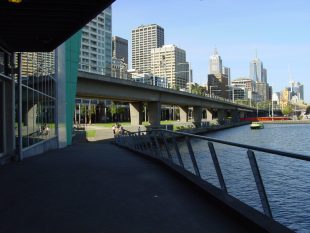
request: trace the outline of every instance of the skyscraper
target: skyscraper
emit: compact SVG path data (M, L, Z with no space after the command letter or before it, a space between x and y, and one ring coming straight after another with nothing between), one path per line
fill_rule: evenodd
M151 49L158 48L164 45L164 29L158 25L154 24L149 25L144 25L140 26L132 31L132 68L139 72L150 73L151 71Z
M122 38L117 36L113 36L112 39L112 54L113 58L119 59L123 59L123 60L127 65L128 63L128 40Z
M174 45L165 45L159 48L155 48L151 50L151 73L155 75L155 76L164 77L167 79L168 84L170 88L186 88L187 81L189 83L190 69L189 64L186 60L186 54L185 50L181 49Z
M258 82L263 82L265 81L264 78L263 64L261 60L256 56L250 63L250 78L255 81ZM266 76L267 75L267 71L265 71Z
M47 75L54 75L55 73L55 58L54 51L50 52L22 52L21 55L21 63L22 61L21 68L21 73L22 77L34 76Z
M112 13L111 6L107 8L85 26L82 30L81 48L80 55L79 70L92 73L107 75L111 75L112 49Z
M222 74L226 75L228 79L228 85L231 85L231 77L230 68L228 67L223 66L222 69Z
M215 47L214 52L209 58L209 74L221 74L222 72L222 60L218 53L217 49Z

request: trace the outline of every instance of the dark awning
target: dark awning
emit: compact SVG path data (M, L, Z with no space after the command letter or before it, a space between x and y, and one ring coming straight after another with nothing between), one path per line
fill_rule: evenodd
M0 46L12 52L23 51L33 52L38 51L51 51L62 43L85 25L107 7L112 4L115 0L89 0L85 1L69 0L24 0L20 3L10 3L9 0L0 0Z

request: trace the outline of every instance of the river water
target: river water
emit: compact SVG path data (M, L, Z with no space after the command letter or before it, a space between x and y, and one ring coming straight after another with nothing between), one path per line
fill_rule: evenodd
M255 153L264 184L274 219L295 231L301 233L310 232L310 162L302 161L264 153ZM251 130L248 125L216 132L209 133L205 136L239 143L301 154L310 156L310 145L309 141L310 135L310 124L298 125L300 124L265 124L265 128L260 130ZM217 154L229 194L236 197L242 201L262 212L262 210L259 197L256 188L254 180L245 149L213 143ZM192 145L202 177L220 188L206 141L193 139ZM179 147L187 169L193 171L193 168L189 159L186 143L182 142Z

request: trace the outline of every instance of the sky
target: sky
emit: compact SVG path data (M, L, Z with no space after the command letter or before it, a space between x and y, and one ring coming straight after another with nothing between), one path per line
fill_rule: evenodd
M141 25L157 24L165 29L165 44L173 44L186 51L187 61L191 63L193 71L193 81L204 85L207 81L209 58L216 47L222 59L223 65L231 68L231 80L249 76L249 63L255 57L256 51L258 56L267 70L269 85L273 86L273 91L279 91L288 86L290 79L300 82L304 85L304 100L310 104L310 0L262 0L258 1L240 0L136 0L116 0L112 6L112 35L127 39L129 43L129 69L131 65L131 31Z

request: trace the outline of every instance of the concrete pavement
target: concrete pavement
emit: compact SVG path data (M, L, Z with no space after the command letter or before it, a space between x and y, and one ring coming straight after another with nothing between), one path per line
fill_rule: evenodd
M136 233L211 232L255 232L235 218L227 214L225 210L210 201L201 191L161 165L105 141L89 143L80 143L60 150L56 150L34 157L0 167L0 233L59 233L63 232L86 233L115 233Z

